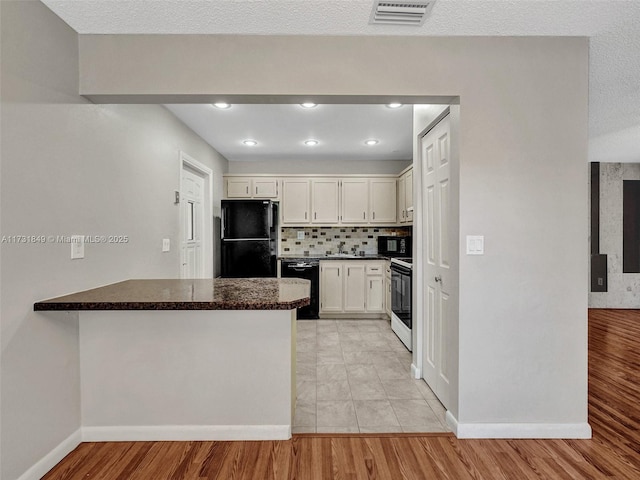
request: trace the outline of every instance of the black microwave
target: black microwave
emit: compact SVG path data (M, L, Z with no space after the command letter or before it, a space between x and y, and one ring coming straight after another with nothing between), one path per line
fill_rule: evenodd
M378 255L412 257L411 236L378 236Z

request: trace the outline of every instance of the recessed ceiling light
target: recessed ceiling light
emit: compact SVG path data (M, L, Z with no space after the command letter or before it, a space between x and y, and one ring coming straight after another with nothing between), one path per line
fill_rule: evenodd
M259 143L257 141L248 139L243 141L243 144L249 146L255 146Z
M309 139L304 142L305 145L310 146L314 146L318 145L319 141L313 139Z
M231 105L229 103L223 102L219 102L212 104L217 108L222 109L226 109L230 108Z
M303 108L313 108L317 106L317 104L315 103L310 102L307 102L300 104Z
M369 139L364 142L366 145L371 146L375 145L379 143L379 141L375 139Z
M394 109L399 108L403 106L403 104L399 103L392 103L385 105L389 108L390 108Z

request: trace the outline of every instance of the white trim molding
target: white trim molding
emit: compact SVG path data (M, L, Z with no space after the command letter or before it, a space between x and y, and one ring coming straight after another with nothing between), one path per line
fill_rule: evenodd
M291 438L291 425L168 425L164 426L114 426L82 427L82 441L87 442L122 441L217 441L252 440L287 440Z
M592 436L592 431L589 423L466 423L459 423L455 417L448 410L446 413L446 420L447 424L458 438L465 439L579 439L590 439Z
M411 370L412 378L417 379L422 379L421 370L415 363L412 363L411 366Z
M57 464L72 451L82 442L82 436L81 429L78 429L68 437L20 476L17 480L39 480Z

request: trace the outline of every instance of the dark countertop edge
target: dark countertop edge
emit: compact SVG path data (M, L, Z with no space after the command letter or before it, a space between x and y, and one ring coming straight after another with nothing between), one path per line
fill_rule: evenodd
M290 302L264 303L236 302L125 302L39 302L34 304L33 311L125 311L180 310L184 311L197 310L290 310L309 305L311 299L306 298Z
M379 255L364 256L362 257L333 257L311 256L283 256L281 255L276 258L279 260L293 261L296 260L331 261L339 260L342 261L357 261L355 260L366 261L370 260L374 261L377 260L381 261L385 260L389 260L392 258L387 256Z

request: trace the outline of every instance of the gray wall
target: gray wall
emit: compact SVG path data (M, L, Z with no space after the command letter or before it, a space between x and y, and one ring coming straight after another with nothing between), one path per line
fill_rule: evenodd
M291 95L339 96L348 104L368 95L382 101L393 98L430 103L429 95L460 95L460 284L458 421L470 424L581 424L587 420L587 97L588 40L584 38L506 38L308 37L220 36L100 36L80 36L80 92L102 96L109 104L116 96L131 100L135 94L158 94L154 99L169 104L185 93L212 99L219 93L272 100ZM158 107L89 105L76 95L76 46L74 33L36 1L18 6L2 1L2 234L90 233L97 228L112 233L129 233L133 240L125 246L87 247L87 259L70 262L68 245L2 246L2 479L12 480L78 427L77 321L31 314L32 301L130 276L176 276L177 251L164 256L152 247L164 236L175 238L177 213L171 203L171 192L177 188L178 148L221 172L226 162ZM469 233L485 235L485 256L465 257L462 242ZM303 60L313 55L315 64Z
M39 2L1 2L1 23L2 46L1 235L128 234L129 244L86 245L86 259L71 261L69 244L1 244L1 314L2 354L1 358L2 480L14 480L80 427L78 322L76 314L35 314L31 308L35 301L128 278L178 277L178 208L173 205L173 191L179 189L179 153L180 149L214 170L216 205L219 201L227 161L160 105L94 105L78 95L78 35ZM161 254L161 238L172 239L172 252Z
M519 37L363 37L263 36L81 35L80 91L102 101L144 99L164 102L213 100L224 94L228 101L298 102L302 96L348 103L384 101L391 98L418 103L438 103L428 96L460 97L459 161L460 275L458 421L467 424L507 424L566 425L587 435L587 342L588 214L587 210L588 38ZM465 256L463 243L466 235L485 235L485 256Z
M640 274L628 273L623 273L623 180L640 180L640 164L632 163L600 163L600 253L607 255L608 292L589 292L589 306L593 308L640 308Z
M253 161L249 162L239 161L229 161L229 173L248 174L359 174L363 175L370 174L386 174L397 175L412 162L405 160L383 161L345 161L337 159L316 161L311 160L297 161Z

